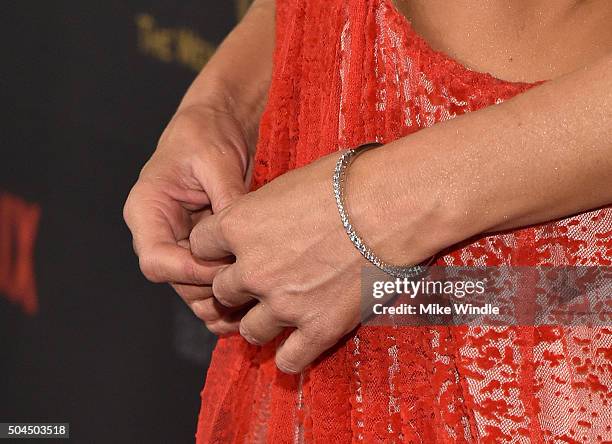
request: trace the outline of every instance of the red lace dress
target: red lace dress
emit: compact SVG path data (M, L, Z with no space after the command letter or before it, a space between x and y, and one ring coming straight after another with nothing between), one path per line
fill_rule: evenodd
M303 374L294 377L277 372L273 359L276 344L254 348L237 335L219 340L207 378L197 432L197 443L287 443L291 442L346 443L357 441L369 443L542 442L585 443L612 442L612 328L575 327L361 327ZM333 151L375 140L388 142L455 116L504 101L528 89L531 85L501 81L487 74L473 72L430 48L389 0L277 0L277 37L274 72L268 104L261 125L253 184L255 189L290 169L297 168ZM472 264L571 265L612 263L612 210L605 208L532 228L482 238L439 259L441 264Z

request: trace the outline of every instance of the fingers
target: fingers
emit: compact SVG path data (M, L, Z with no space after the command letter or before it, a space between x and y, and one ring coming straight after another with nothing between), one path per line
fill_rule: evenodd
M205 263L194 258L187 249L183 248L177 244L177 239L186 238L190 226L189 217L180 206L154 199L146 199L137 196L132 199L128 199L124 212L125 219L132 233L134 249L139 258L140 268L146 278L153 282L172 282L188 284L211 284L213 278L221 263Z
M233 202L233 200L242 195L247 193L247 186L244 179L246 160L228 162L227 156L222 151L218 158L208 163L207 169L203 166L194 166L194 175L206 191L211 203L213 212L217 213ZM227 154L232 155L238 154L229 147ZM213 164L214 168L210 167Z
M306 366L310 364L325 351L334 345L336 341L326 335L322 332L318 334L309 334L303 330L295 329L289 336L279 347L276 352L276 364L278 369L284 373L293 374L301 372Z
M207 322L206 326L210 332L218 336L222 336L227 335L238 332L239 329L240 319L229 319L223 318L215 322Z
M213 297L209 298L187 302L187 303L197 317L205 322L214 322L219 320L231 313L230 309L221 305Z
M195 302L210 298L213 296L212 286L208 285L197 285L175 284L171 284L172 287L187 304L195 303Z
M160 283L165 282L200 285L211 284L216 273L222 266L226 266L221 262L211 262L207 263L198 260L191 255L189 251L179 246L175 243L157 243L140 250L138 255L141 270L145 277L152 282Z
M191 228L188 212L174 199L167 193L172 189L172 185L167 185L168 190L160 191L151 185L139 180L130 192L123 210L124 219L132 234L135 250L138 255L140 249L155 243L174 242L178 239L182 239L187 237Z
M217 300L223 305L227 307L236 307L241 306L253 299L253 295L249 293L243 283L239 263L224 267L217 273L213 282L213 292Z
M224 258L232 254L232 251L226 237L228 233L226 225L228 218L218 214L214 214L204 218L194 227L189 236L189 242L192 254L203 260L212 260Z
M190 250L189 241L188 239L182 239L178 241L177 240L177 245L188 250Z
M222 305L213 297L212 286L199 286L191 285L173 284L172 286L190 308L196 317L204 321L208 329L214 334L221 335L238 332L240 323L244 313L251 307L246 307L242 309L229 308Z
M240 334L248 342L254 345L262 345L268 343L276 337L283 331L284 327L279 320L274 317L268 310L266 304L260 303L252 308L242 319L240 323Z
M213 213L212 212L209 207L199 211L192 212L190 215L191 222L191 226L190 231L194 227L204 218L209 216ZM189 248L189 239L184 239L185 243L187 244L187 248Z
M214 297L202 300L190 304L190 307L196 316L205 322L208 329L214 334L221 335L238 332L240 323L246 311L250 309L251 305L237 309L225 307L218 303Z

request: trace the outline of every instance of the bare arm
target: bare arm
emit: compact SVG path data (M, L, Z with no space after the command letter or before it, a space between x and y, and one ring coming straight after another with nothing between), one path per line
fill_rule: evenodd
M272 56L274 44L274 32L275 0L255 0L242 20L225 39L216 52L189 88L178 108L178 112L193 107L211 107L231 114L237 118L247 133L250 146L255 142L260 117L264 107L271 79L272 67Z
M406 261L405 251L415 251L415 242L430 253L479 233L509 229L552 220L607 205L612 203L612 56L607 56L596 63L532 89L504 103L471 113L437 125L364 154L356 160L351 174L358 196L355 200L356 222L364 231L364 238L372 240L393 258ZM405 235L416 223L410 215L419 215L430 220L427 230L419 230L419 238ZM391 214L409 215L392 224L393 230L380 230L382 222L396 219ZM380 209L382 202L391 202L393 207ZM404 226L401 221L409 221L411 227ZM384 171L373 176L370 171Z
M612 61L609 56L583 69L535 88L507 102L439 124L358 156L349 171L346 186L349 210L356 229L380 257L398 264L419 262L451 245L482 233L543 222L612 203L612 122L609 115L612 101ZM361 301L361 271L365 261L348 240L338 214L332 193L331 174L339 155L335 153L306 166L287 173L237 200L218 214L203 220L193 229L190 238L193 253L209 260L233 253L238 261L220 271L214 278L215 298L228 306L241 306L251 294L261 301L246 314L240 324L241 335L251 343L264 345L289 326L296 327L276 351L277 367L286 372L297 373L359 324ZM246 217L251 222L247 227L240 224Z

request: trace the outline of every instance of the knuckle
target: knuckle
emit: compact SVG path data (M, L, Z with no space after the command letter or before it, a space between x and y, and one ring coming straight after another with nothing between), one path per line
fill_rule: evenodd
M263 343L254 330L243 319L240 323L239 328L239 332L242 337L248 342L253 345L262 345Z
M333 324L327 323L323 321L316 321L312 323L304 330L304 334L312 345L319 348L326 349L334 345L342 335L340 332L340 328Z
M243 269L239 275L240 286L246 290L251 291L256 290L257 286L257 281L254 276L254 273Z
M237 306L236 305L230 297L225 293L221 292L221 293L217 292L216 294L215 292L215 298L219 304L220 304L225 307L231 308L235 306Z
M291 304L286 298L278 295L274 295L266 298L265 305L266 310L272 318L285 322L291 325L295 325L299 321L299 316L295 309L295 305Z
M226 266L223 270L218 273L213 280L212 287L212 292L219 303L227 307L234 307L242 305L244 302L251 294L241 278L241 276L237 269L238 265L235 264L230 266Z
M129 197L128 197L123 206L122 213L123 219L126 224L126 225L130 226L130 221L131 203Z
M219 336L224 335L235 332L237 329L237 327L233 325L222 320L219 320L211 322L206 322L206 325L209 331L214 334Z
M301 369L298 364L296 357L290 353L277 353L275 360L277 368L284 373L293 374L300 373Z
M263 280L262 275L262 266L247 266L249 265L240 267L238 276L239 278L241 288L255 294L260 294L262 289L261 284Z
M232 301L228 289L228 284L226 279L224 275L213 279L212 290L216 300L222 305L228 307L232 307Z
M196 256L201 249L199 233L201 229L201 225L197 224L193 229L189 235L189 247L192 253L196 254Z
M215 320L216 321L209 322L205 322L205 324L208 330L212 333L218 336L223 334L223 329L219 323Z
M140 269L145 278L150 281L156 283L160 283L164 281L161 277L159 269L159 261L153 256L149 254L142 254L139 258L139 263Z
M200 279L193 262L188 260L184 260L181 265L182 274L187 282L196 284L201 283L201 279Z
M215 202L216 204L217 211L222 210L229 207L235 198L235 195L229 191L224 189L220 189Z
M239 226L239 217L237 217L237 211L231 207L227 207L225 210L219 213L219 230L224 239L231 241L237 235Z
M139 197L142 193L141 190L142 186L139 180L131 189L124 203L122 211L122 215L125 222L127 226L131 229L133 224L132 221L134 213L137 211L139 201L140 201Z
M220 319L219 313L215 310L205 301L196 301L191 304L190 307L195 316L205 322L211 322L211 323Z

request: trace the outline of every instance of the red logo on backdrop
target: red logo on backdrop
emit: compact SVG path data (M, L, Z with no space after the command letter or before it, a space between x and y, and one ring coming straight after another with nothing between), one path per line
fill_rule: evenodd
M37 233L40 214L40 207L36 204L30 203L12 194L0 192L0 293L4 294L9 300L21 306L25 313L32 315L38 311L38 303L34 270L34 245Z

